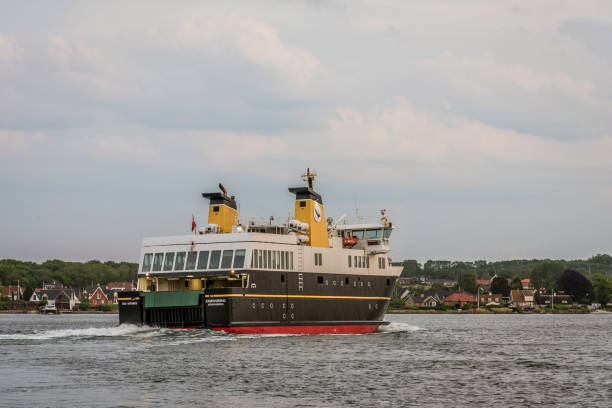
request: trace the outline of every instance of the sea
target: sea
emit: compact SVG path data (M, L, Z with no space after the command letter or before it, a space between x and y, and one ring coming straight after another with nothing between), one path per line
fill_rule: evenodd
M204 330L177 330L118 325L118 315L37 315L1 314L0 319L0 407L347 407L612 407L612 315L476 315L470 314L386 315L390 324L374 334L356 335L234 335Z

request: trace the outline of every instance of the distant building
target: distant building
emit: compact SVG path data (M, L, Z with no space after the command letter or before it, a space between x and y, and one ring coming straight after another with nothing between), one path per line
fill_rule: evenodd
M530 308L534 308L535 298L535 290L531 289L525 290L511 290L510 295L510 302L513 307Z
M528 278L526 278L521 280L522 288L526 290L527 289L534 289L533 285L531 284L531 280Z
M465 304L476 305L477 301L475 297L463 292L458 293L454 293L448 296L444 300L444 304L455 306L458 308L462 308Z
M133 283L133 282L126 281L124 282L111 282L106 285L106 289L116 291L132 291L137 289Z
M55 305L56 309L71 310L78 301L77 293L74 289L70 288L44 289L37 289L32 294L29 300L38 302L42 301L46 301L48 305Z
M480 294L478 299L481 306L492 305L498 305L503 302L503 295L501 294Z
M99 286L98 286L89 297L90 305L95 306L103 304L111 304L116 303L115 292L111 290L103 289Z
M14 285L8 285L6 286L2 286L1 292L1 296L5 298L9 298L11 300L17 300L22 298L24 293L24 289L22 286Z
M573 305L573 300L572 296L564 294L555 294L554 297L551 295L540 295L538 304L542 305L546 305L550 306L552 302L554 305Z

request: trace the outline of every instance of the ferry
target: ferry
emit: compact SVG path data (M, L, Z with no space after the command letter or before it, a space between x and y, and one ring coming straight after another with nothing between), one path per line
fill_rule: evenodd
M302 177L306 185L288 189L295 196L294 215L282 223L275 223L273 217L266 220L240 220L235 196L229 196L225 188L219 183L220 191L201 194L209 203L207 224L197 230L192 220L193 235L144 238L140 258L137 290L118 294L120 323L175 328L204 328L238 334L284 333L290 334L357 333L372 333L386 323L383 318L402 267L392 266L388 256L390 236L394 227L381 209L381 218L348 220L345 215L336 220L325 218L322 196L313 189L314 174L308 169Z

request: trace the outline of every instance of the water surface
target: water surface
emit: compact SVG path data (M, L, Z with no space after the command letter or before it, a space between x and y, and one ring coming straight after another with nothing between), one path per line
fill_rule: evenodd
M117 326L117 315L0 315L0 406L8 406L211 406L299 407L338 406L469 406L473 407L498 406L571 406L608 407L612 405L612 315L387 315L391 323L380 333L365 335L231 335L203 330L176 330Z

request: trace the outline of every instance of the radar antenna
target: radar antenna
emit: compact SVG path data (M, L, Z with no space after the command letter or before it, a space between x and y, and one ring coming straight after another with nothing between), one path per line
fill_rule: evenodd
M311 173L309 168L307 168L307 172L301 176L304 181L307 181L308 187L308 188L312 189L313 187L313 183L314 179L317 175L315 172Z

